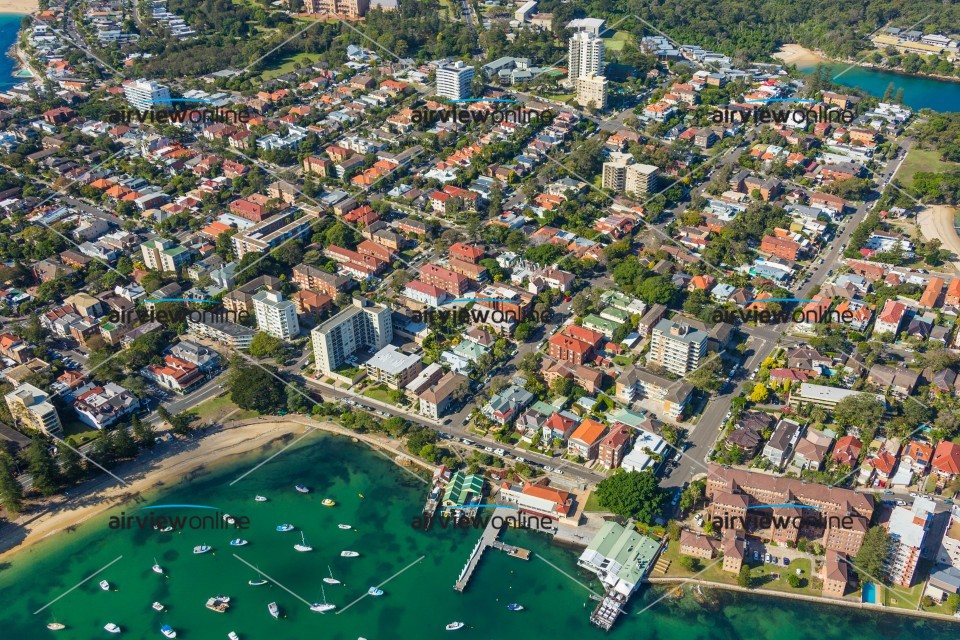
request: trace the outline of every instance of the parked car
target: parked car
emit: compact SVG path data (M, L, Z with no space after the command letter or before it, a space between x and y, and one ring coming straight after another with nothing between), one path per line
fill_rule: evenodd
M767 563L770 563L771 561L771 554L767 553L766 553L764 557L764 561Z
M790 562L790 559L784 556L783 561L784 566L789 566Z
M753 555L753 560L756 561L759 559L759 554L757 550L754 550Z
M906 504L907 503L903 500L898 499L897 501L896 499L896 504L899 506L905 506Z

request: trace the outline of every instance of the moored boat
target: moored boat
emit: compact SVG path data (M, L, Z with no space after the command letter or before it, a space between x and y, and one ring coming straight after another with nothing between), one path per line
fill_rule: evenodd
M323 578L323 582L334 585L337 584L341 584L341 582L333 577L332 570L328 564L328 571L330 574L330 578Z
M65 629L66 627L64 624L55 622L53 622L46 625L49 630L53 630L55 631Z
M117 625L113 623L109 623L104 626L104 629L110 633L118 634L121 633L121 628Z
M159 611L161 612L165 610L165 608L163 604L157 601L154 601L151 606L154 610Z
M279 615L280 613L279 608L276 602L272 602L268 604L268 611L274 618L279 619Z
M216 612L221 613L225 613L229 607L228 603L217 598L213 597L208 599L205 606L209 609Z
M175 630L168 624L161 627L161 632L165 637L170 638L176 638L177 634Z
M328 611L335 609L336 605L325 603L313 603L310 607L311 610L315 612L326 613L324 612Z
M301 532L301 543L294 545L295 550L299 552L306 552L311 551L314 549L306 543L305 538L303 532Z
M205 545L198 545L193 548L193 554L203 554L211 551L212 547Z
M352 526L347 524L340 524L339 523L338 528L344 530L348 530L352 529Z
M259 579L255 580L248 580L248 585L253 586L261 586L267 584L268 580L264 579L262 574L257 568Z
M239 636L233 631L232 631L227 634L228 639L231 640L239 640Z
M152 567L152 571L158 574L162 574L163 570L158 563L155 557L154 559L154 563Z
M235 524L235 519L231 516L228 514L224 514L223 516L223 520L228 524L233 525L231 524Z
M106 580L101 580L99 583L100 588L105 591L106 591L110 590L111 586L109 582Z
M323 506L332 507L336 505L335 501L329 498L325 498L321 503Z
M345 551L341 551L341 557L358 557L359 553L354 551L348 550L343 550Z
M295 487L296 491L300 492L305 494L310 492L310 490L306 485L302 484L296 484Z
M373 596L380 596L384 594L383 590L377 587L370 587L368 590L368 595Z
M521 611L525 608L521 605L516 603L512 603L508 605L507 604L507 609L511 611Z
M232 546L243 546L249 543L245 540L241 538L238 538L236 539L231 540L229 544Z
M452 630L457 630L465 626L465 623L457 621L449 623L444 628L449 631Z
M160 529L158 530L161 532L169 532L173 531L173 527L171 526L167 526Z
M294 529L294 525L286 523L277 526L276 529L279 532L286 532L290 531Z
M255 501L258 502L264 502L268 501L268 498L264 496L258 495L256 496L255 497Z

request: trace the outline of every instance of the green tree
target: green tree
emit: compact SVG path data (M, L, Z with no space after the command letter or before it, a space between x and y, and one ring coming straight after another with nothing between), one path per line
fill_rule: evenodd
M851 564L862 581L866 581L879 579L883 572L884 563L889 551L889 533L881 526L874 526L869 529L865 535L860 549Z
M33 487L43 495L48 496L57 492L61 488L60 473L56 460L50 450L50 446L48 442L38 437L33 439L25 451L24 456L29 472L33 478Z
M750 588L752 580L751 579L749 565L743 564L737 576L737 582L738 586L745 588Z
M60 466L60 475L64 482L69 484L73 484L82 480L86 473L86 471L83 460L77 451L72 447L66 445L59 447L58 461Z
M649 470L640 472L620 470L600 482L597 486L596 493L601 506L620 516L634 518L649 525L660 515L664 501L664 493L658 482L657 477Z
M702 479L691 482L683 491L679 503L680 510L685 513L694 508L702 501L705 496L706 481Z
M700 564L696 557L686 555L682 555L679 559L679 563L681 566L689 571L698 571Z
M794 573L789 574L787 579L789 584L792 588L800 588L802 584L802 581L800 577Z
M3 508L10 513L15 515L21 512L23 504L23 492L22 487L18 481L13 475L12 465L6 455L0 455L0 500L3 504Z
M137 415L134 415L131 422L131 430L139 446L146 448L152 448L156 442L156 433L154 428L151 424L143 422Z
M286 395L283 385L273 374L273 368L248 364L242 357L237 356L231 360L228 381L232 401L241 409L257 411L262 414L275 412L286 407Z
M120 425L114 432L110 434L111 444L116 459L120 460L129 459L135 457L137 452L137 444L130 432L125 425Z

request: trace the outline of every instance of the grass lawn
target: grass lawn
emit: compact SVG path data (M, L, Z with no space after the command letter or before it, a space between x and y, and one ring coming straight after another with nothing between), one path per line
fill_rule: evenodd
M575 97L575 93L559 94L551 94L545 93L540 95L545 98L556 101L565 103L569 101Z
M262 74L262 79L265 81L294 70L297 63L301 62L305 64L310 64L315 61L311 54L307 53L301 53L285 58L281 64L277 67L265 70Z
M932 172L940 172L960 168L957 163L945 162L940 159L940 154L937 150L913 149L908 154L897 173L897 179L906 187L911 186L914 174L921 171Z
M699 579L709 581L731 584L736 584L736 575L723 571L722 562L717 562L716 558L709 560L698 559L698 566L693 570L689 570L680 565L679 541L671 541L667 549L661 556L670 562L669 569L665 577L672 577L687 578L695 576ZM709 567L705 571L703 567Z
M390 390L383 385L379 385L376 387L365 389L361 394L387 404L396 405L396 404L390 397Z
M76 445L84 444L93 440L100 436L100 431L75 419L63 423L63 431L62 436L65 440L70 438L70 441Z
M608 510L600 506L600 502L597 496L596 492L591 492L588 497L584 506L584 512L603 512Z
M605 46L608 51L618 52L622 50L626 42L630 41L634 37L628 31L617 31L609 38L604 38L605 42Z
M916 610L922 594L924 583L922 582L908 589L899 586L893 587L889 587L877 584L877 588L882 591L881 598L881 602L886 606L903 609Z
M238 420L255 417L258 415L256 411L249 411L241 410L231 414L237 408L230 398L229 393L224 393L223 395L212 398L196 406L191 412L197 415L199 423L213 422L217 422L230 413L230 420Z

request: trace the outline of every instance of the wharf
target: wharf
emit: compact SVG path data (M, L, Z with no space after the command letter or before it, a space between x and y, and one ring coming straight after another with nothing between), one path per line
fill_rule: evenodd
M493 525L495 516L500 516L501 521L514 510L498 507L494 513L472 551L467 562L454 585L454 589L461 592L465 590L484 552L489 546L505 552L512 557L528 560L531 555L529 550L506 544L497 540L501 529Z

